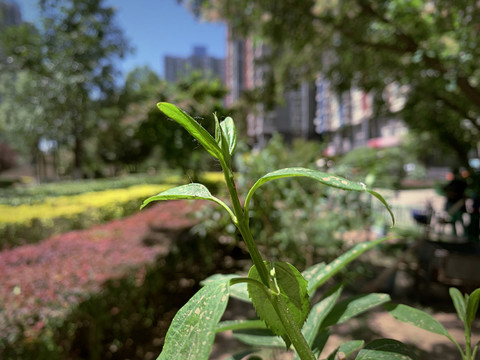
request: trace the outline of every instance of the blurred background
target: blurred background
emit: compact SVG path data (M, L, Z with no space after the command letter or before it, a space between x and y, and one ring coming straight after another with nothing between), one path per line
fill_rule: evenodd
M262 252L272 259L285 259L302 268L333 259L356 242L391 233L394 241L355 266L340 279L363 285L351 290L386 291L423 304L442 299L449 284L471 289L480 284L477 276L479 229L480 52L479 41L480 6L476 2L452 0L387 1L159 0L0 0L0 273L10 274L0 289L1 358L122 358L153 358L161 349L167 324L176 310L199 285L200 279L220 270L245 270L245 252L225 214L210 206L182 207L195 214L194 218L159 205L138 213L142 199L178 184L199 180L222 194L222 176L218 164L183 130L156 109L157 101L174 102L212 132L214 115L232 117L240 135L234 166L240 191L246 191L258 177L279 167L305 166L366 183L386 197L398 220L393 230L383 207L363 195L339 193L302 180L264 185L254 201L252 228ZM167 305L155 295L176 289L165 280L173 271L187 290L177 303ZM125 238L125 249L108 257L116 246L111 237ZM138 231L132 236L131 223L111 223L137 216ZM96 266L88 251L100 252L106 267ZM157 240L167 222L173 226L168 239ZM41 281L40 272L58 280L61 286ZM128 246L139 246L136 259L126 257ZM418 344L420 353L438 358L432 347L427 349ZM172 247L170 241L181 233L188 239ZM193 265L200 254L205 262L201 272ZM91 243L104 244L103 251L91 249ZM78 237L79 241L61 241L62 236ZM67 243L77 244L69 250L58 250ZM179 213L177 218L164 218L165 213ZM200 238L204 248L191 245ZM183 246L186 258L175 252ZM68 263L59 262L68 254Z

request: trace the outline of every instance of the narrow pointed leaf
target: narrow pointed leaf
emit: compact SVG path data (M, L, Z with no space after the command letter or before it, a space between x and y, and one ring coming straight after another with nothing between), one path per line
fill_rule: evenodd
M174 105L169 103L162 102L157 104L157 107L167 116L178 123L188 131L211 155L218 159L222 158L222 153L214 138L210 134L206 129L201 126L198 122L185 112Z
M233 155L235 149L237 144L237 137L236 128L234 124L233 119L230 117L226 117L220 124L227 141L230 155Z
M389 238L381 238L373 241L369 241L357 244L353 247L326 266L319 266L311 270L311 272L307 275L311 278L308 283L308 290L309 294L313 294L315 290L336 274L348 264L350 263L368 250L388 239Z
M224 127L220 125L217 118L215 115L216 127L218 130L218 134L219 140L216 142L218 143L223 155L223 157L227 163L231 160L231 155L228 141L226 136L224 132Z
M248 213L249 203L255 191L264 184L270 181L282 178L293 177L305 177L310 178L328 186L351 191L364 192L368 192L382 202L390 214L393 224L394 222L394 217L390 208L383 197L376 192L370 189L363 183L353 182L346 179L323 172L299 167L287 168L274 171L267 174L260 178L252 187L247 195L245 202L245 211Z
M243 330L233 331L233 337L238 340L242 342L251 346L271 347L275 347L284 348L285 344L281 337L277 336L269 329L247 329Z
M450 335L443 325L430 315L425 312L407 305L399 304L388 304L384 306L389 313L398 320L415 326L430 332L445 336L450 339L452 339Z
M192 183L190 184L184 185L170 189L151 197L147 198L143 203L140 209L142 209L150 203L154 201L175 200L185 199L190 200L209 200L214 202L218 204L224 208L230 215L235 222L235 217L232 212L230 208L223 202L219 199L212 195L208 189L204 185L196 183Z
M273 264L274 274L280 294L270 296L281 296L294 320L300 329L309 313L310 303L307 290L307 283L298 270L290 264L278 261ZM248 284L247 288L258 315L274 333L284 338L288 348L289 346L289 339L286 331L271 302L269 297L260 289L256 286ZM260 281L261 280L255 266L251 267L248 277Z
M230 297L232 297L246 302L251 303L251 300L248 294L247 287L247 283L237 283L230 286ZM225 279L231 280L232 279L238 279L242 277L240 275L232 274L215 274L202 281L202 285L205 285L213 281L217 281Z
M214 340L216 328L225 310L229 296L229 281L219 281L210 283L198 291L176 314L167 332L163 349L157 360L186 359L208 360Z
M363 347L365 342L362 340L353 340L344 343L339 346L327 359L328 360L336 360L338 359L337 354L342 353L346 356L344 357L347 358L352 354Z
M470 327L476 316L476 314L478 310L480 298L480 289L476 289L470 294L467 306L467 312L466 316L467 324Z
M310 282L314 283L314 282L316 278L326 266L327 265L323 262L314 265L307 269L302 272L302 275L308 283L308 290L310 297L313 296L315 288L314 290L313 288L313 292L310 292L311 288L310 287Z
M226 360L240 360L244 359L247 355L249 355L253 354L257 352L255 349L247 349L236 354L232 355L225 359Z
M464 297L458 289L452 287L452 288L449 289L449 293L452 300L458 316L461 321L466 325L467 305Z
M314 342L319 336L319 331L321 327L323 321L328 314L333 308L343 289L344 288L340 286L328 296L323 299L319 302L314 305L310 311L306 321L302 328L302 332L305 339L310 347L313 348ZM319 348L323 341L318 341L316 348L319 353L323 350L323 347ZM301 360L298 354L294 354L294 360ZM319 338L324 338L326 335L328 339L328 334L325 334Z
M361 350L355 359L358 360L416 360L417 356L413 352L412 350L402 343L396 340L390 339L379 339L373 341L365 346L365 348Z
M216 331L217 333L226 331L235 330L258 329L266 329L265 323L261 320L231 320L229 321L223 321L218 324Z
M334 292L313 306L309 313L308 317L302 329L302 332L308 344L311 346L324 320L330 312L334 308L335 304L343 290L343 287L339 286Z
M384 304L390 300L390 296L388 294L370 293L372 294L361 295L349 298L342 301L335 305L323 322L322 324L322 328L342 323L371 309L377 306Z

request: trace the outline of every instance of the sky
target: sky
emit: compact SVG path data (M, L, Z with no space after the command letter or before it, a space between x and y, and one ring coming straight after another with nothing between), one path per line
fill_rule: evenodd
M222 23L210 23L197 21L183 6L177 4L177 0L105 0L106 4L117 9L116 18L117 25L122 28L124 35L135 50L133 54L129 54L121 63L119 67L125 75L130 70L137 66L147 65L160 75L164 76L164 56L169 55L173 56L186 57L192 53L194 46L205 46L209 55L221 58L225 58L226 38L226 26ZM15 0L21 8L23 20L33 22L38 21L38 15L37 0Z

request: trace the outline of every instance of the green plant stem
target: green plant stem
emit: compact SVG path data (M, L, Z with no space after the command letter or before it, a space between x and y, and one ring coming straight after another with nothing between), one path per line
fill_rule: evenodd
M474 358L472 357L471 348L471 330L469 325L467 324L465 324L465 359L469 360L473 360Z
M473 350L472 357L472 359L475 359L476 358L476 354L478 349L479 343L477 343Z
M271 282L268 270L264 263L263 259L254 241L249 228L249 219L245 217L244 212L240 203L234 179L233 173L230 168L224 161L220 161L223 170L226 183L231 199L235 215L237 220L236 225L240 232L244 240L253 262L256 267L260 277L265 286L270 287Z
M280 294L272 297L272 304L284 327L287 332L288 336L299 356L303 360L316 360L314 355L311 349L297 324L290 313L284 301Z
M261 283L254 279L242 277L244 278L235 278L230 280L230 284L232 285L240 283L248 283L256 286L264 292L269 299L285 329L290 340L294 346L298 354L302 360L315 360L315 357L300 329L290 313L280 293L275 293L270 289Z
M234 179L233 173L224 161L220 160L227 186L232 202L233 207L237 220L236 225L240 232L245 242L253 262L266 289L276 290L275 285L253 239L249 226L249 219L245 215L244 211L240 203ZM270 294L269 298L288 335L298 354L302 360L315 360L315 357L301 331L289 311L280 294Z

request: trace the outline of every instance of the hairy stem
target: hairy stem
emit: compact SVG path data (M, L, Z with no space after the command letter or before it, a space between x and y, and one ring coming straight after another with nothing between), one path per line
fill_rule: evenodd
M276 289L275 285L259 251L255 243L249 227L249 220L241 206L238 195L233 174L230 167L225 162L220 160L229 193L231 198L234 212L237 219L236 225L240 232L244 240L254 264L258 272L263 284L255 284L262 287L265 286L263 290L268 292ZM298 354L302 360L315 360L315 357L297 324L290 313L285 303L279 294L278 295L270 294L268 297L273 306L285 329L290 340L294 346Z
M237 219L236 225L245 242L246 245L253 262L257 269L260 277L265 286L270 287L270 276L262 257L253 239L249 226L249 219L246 217L239 200L232 170L222 159L220 162L223 170L226 183L231 199L234 213Z

